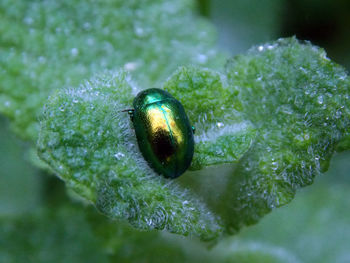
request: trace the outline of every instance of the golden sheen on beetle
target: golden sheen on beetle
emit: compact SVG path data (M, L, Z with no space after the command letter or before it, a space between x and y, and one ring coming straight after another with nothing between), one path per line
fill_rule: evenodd
M140 92L135 98L133 102L134 110L129 110L140 150L144 158L156 172L168 178L176 178L185 172L191 163L194 151L194 146L193 129L190 124L189 120L181 103L177 100L169 93L160 89L152 88Z

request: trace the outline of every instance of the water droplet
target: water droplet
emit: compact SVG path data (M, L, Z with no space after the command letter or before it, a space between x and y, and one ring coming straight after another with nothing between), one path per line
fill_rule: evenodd
M63 112L65 111L65 107L64 106L60 106L59 109L62 113Z
M139 65L137 62L129 62L125 64L124 65L124 69L128 71L133 71L137 69Z
M223 151L221 149L216 151L215 152L217 156L219 156L223 157L225 155Z
M303 67L299 67L299 68L303 73L307 74L307 70Z
M83 25L83 26L85 30L89 30L91 28L91 24L89 22L85 22Z
M90 46L92 46L95 42L94 38L90 37L87 39L87 44Z
M114 157L118 160L119 160L124 157L125 157L125 154L121 153L123 152L119 152L115 154Z
M24 19L24 23L28 25L31 25L33 22L34 21L33 18L29 17L25 17Z
M315 159L317 162L320 158L320 156L316 155L315 158Z
M46 58L44 56L40 56L38 59L39 63L45 63L46 62Z
M198 54L197 59L199 63L203 64L207 62L208 58L205 54Z
M264 47L263 46L259 46L258 49L258 51L263 51L264 49Z
M71 54L74 58L75 57L78 55L79 51L77 48L72 48L71 50Z
M79 179L82 178L82 173L80 172L75 172L74 174L73 172L73 176L75 179Z
M338 110L337 110L335 114L335 118L339 119L341 117L342 113L342 111Z
M282 105L281 108L281 112L282 112L289 115L293 114L293 110L290 105Z
M319 104L323 104L324 100L323 96L321 94L319 97L318 95L317 101Z
M273 171L274 169L274 171L278 169L278 162L275 162L275 161L271 163L271 167Z
M304 138L300 135L296 135L295 138L296 141L300 141L300 142L304 141Z
M217 122L216 124L218 128L220 128L224 126L224 123L220 122Z
M305 140L309 140L310 138L309 134L305 134L304 137Z
M144 35L145 32L144 29L138 26L135 26L134 29L135 34L139 37L145 36Z
M347 75L342 75L338 78L341 80L345 80L347 77Z

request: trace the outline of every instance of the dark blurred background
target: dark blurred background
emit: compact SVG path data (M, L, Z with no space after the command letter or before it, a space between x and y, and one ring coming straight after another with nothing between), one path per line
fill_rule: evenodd
M327 52L329 57L338 63L350 69L350 1L346 0L233 0L197 0L199 4L201 14L207 17L214 22L218 29L219 35L219 45L234 54L243 52L253 45L276 39L282 37L286 37L295 35L298 39L308 40L315 44L324 48Z

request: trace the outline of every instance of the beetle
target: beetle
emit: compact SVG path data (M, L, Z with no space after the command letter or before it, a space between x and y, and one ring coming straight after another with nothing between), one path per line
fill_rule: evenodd
M191 164L194 152L194 139L193 135L195 130L190 124L189 120L181 103L177 100L169 93L163 90L154 88L144 90L137 94L133 101L133 109L124 110L129 113L135 132L139 148L144 158L153 170L167 178L175 178L183 174Z

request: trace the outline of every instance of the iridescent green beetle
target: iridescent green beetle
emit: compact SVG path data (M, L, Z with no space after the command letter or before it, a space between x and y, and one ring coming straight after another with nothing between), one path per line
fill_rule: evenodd
M164 90L152 88L142 91L136 96L133 102L134 109L128 111L132 120L136 135L140 151L145 159L156 172L168 178L176 178L185 172L191 163L194 151L194 141L193 134L195 129L191 126L188 118L181 103L170 94Z

